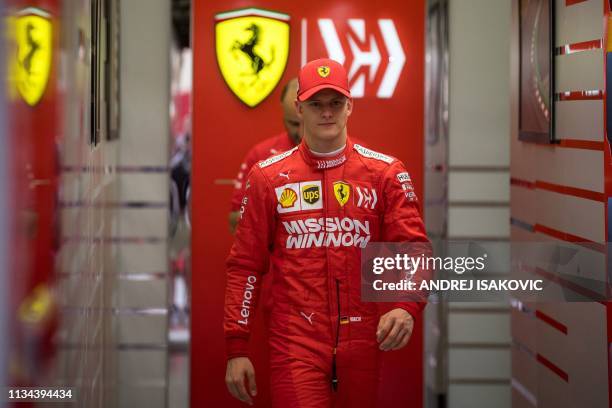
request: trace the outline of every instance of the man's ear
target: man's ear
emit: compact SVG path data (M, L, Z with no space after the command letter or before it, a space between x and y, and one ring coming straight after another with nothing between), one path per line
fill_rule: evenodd
M295 109L296 113L300 120L302 120L303 116L302 105L297 99L295 101L294 99Z
M350 116L352 112L353 108L353 98L348 98L347 101L347 116Z

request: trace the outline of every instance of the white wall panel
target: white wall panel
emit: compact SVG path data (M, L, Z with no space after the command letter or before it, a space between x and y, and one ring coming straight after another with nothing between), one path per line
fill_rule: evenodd
M448 238L487 237L507 238L509 234L509 209L504 206L490 206L489 203L507 203L509 199L509 174L501 170L509 166L510 154L510 55L509 50L510 42L511 0L471 0L468 5L459 1L449 1L449 139L448 163L449 167L448 194L449 202L464 205L448 207ZM477 312L479 308L501 307L500 305L451 303L448 318L448 342L461 343L468 347L451 347L448 351L448 374L451 381L448 392L448 407L507 407L510 403L510 387L502 381L509 379L509 352L507 348L486 349L477 346L489 342L503 344L508 335L508 313ZM470 380L470 384L454 384L451 379ZM486 381L500 378L502 383L492 385ZM452 308L471 310L468 312L458 312ZM470 204L483 202L479 207Z
M169 208L122 208L110 211L117 213L119 218L121 227L120 237L152 237L165 239L168 234L168 228Z
M472 313L467 314L463 313L454 312L449 315L448 325L449 335L448 341L452 343L475 343L498 344L508 344L510 341L510 327L509 314L496 314L490 313L475 315Z
M120 91L121 105L121 142L120 165L168 165L168 144L170 128L169 102L170 98L170 57L171 25L169 0L133 0L121 3L121 87Z
M558 101L555 105L555 135L557 139L571 139L595 141L603 141L604 135L604 111L603 100L571 100L569 101Z
M163 386L166 378L167 360L166 351L150 350L133 350L123 350L119 351L119 382L124 385L137 386L154 385ZM120 390L120 394L128 391L124 388ZM134 406L140 406L139 403Z
M168 174L170 129L170 49L172 38L170 0L132 0L120 2L121 22L121 90L120 166L131 167L131 172L121 171L120 202L167 203L169 194ZM119 366L117 375L119 407L137 406L166 407L168 358L167 349L153 350L129 349L130 345L138 345L148 333L152 342L167 344L167 331L166 316L136 316L121 314L118 323L119 337L127 349L119 352ZM120 236L145 238L151 236L163 238L160 243L121 243L119 256L120 273L141 273L164 272L168 270L167 226L168 208L125 209L121 208L117 212L121 220ZM115 288L118 306L124 310L133 307L167 307L167 279L151 281L119 281ZM141 166L152 166L156 169L145 169Z
M600 243L605 242L605 232L603 227L605 223L605 208L604 203L545 190L536 189L534 197L538 205L536 222L557 230Z
M604 183L604 164L602 151L558 147L554 145L546 146L518 142L512 144L512 153L513 159L511 177L529 181L539 180L545 182L584 189L603 193Z
M491 350L487 349L451 349L449 352L449 380L458 379L510 379L510 356L508 350L503 350L495 349Z
M166 171L161 173L121 173L120 194L123 201L143 201L164 202L168 200L169 190L169 177Z
M565 55L555 57L556 68L555 75L555 92L590 90L601 90L605 87L603 70L604 64L604 53L602 49L597 49Z
M510 390L508 386L504 385L471 385L455 384L449 386L449 408L488 408L492 407L501 408L510 408Z
M162 386L152 386L125 386L124 391L120 395L118 403L119 408L145 407L150 408L166 408L166 388Z
M118 341L122 344L134 343L139 344L150 344L157 345L166 343L168 334L167 329L167 315L156 316L132 314L130 315L119 315L115 317L120 335Z
M469 6L459 1L449 1L450 21L449 25L450 59L449 122L450 166L461 165L504 165L509 163L508 145L510 108L508 95L510 66L508 52L510 41L510 1L471 0Z
M509 172L457 172L449 171L449 201L453 202L472 201L505 202L509 202L509 185L510 181Z
M120 279L115 286L117 303L116 307L123 308L166 308L168 304L167 283L165 279L157 279L141 281L135 280L128 280Z
M168 269L167 258L167 247L164 242L163 244L123 244L120 252L121 266L120 273L140 273L163 272Z
M509 221L510 213L508 208L473 207L469 208L459 207L451 207L449 210L449 225L448 230L449 239L456 237L497 237L501 238L508 237L509 233Z
M559 46L598 39L602 38L604 34L602 21L603 9L603 0L590 0L569 6L565 6L566 0L555 0L556 14L556 33L555 40L556 46Z

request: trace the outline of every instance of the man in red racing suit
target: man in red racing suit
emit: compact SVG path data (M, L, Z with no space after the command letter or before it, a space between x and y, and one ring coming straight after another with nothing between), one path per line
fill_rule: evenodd
M273 273L273 307L270 318L269 336L271 365L272 403L274 407L375 407L377 399L380 353L405 347L424 303L399 303L381 317L377 303L361 302L361 249L369 242L428 242L409 175L401 162L394 158L352 143L346 134L346 121L353 108L344 69L335 60L314 60L302 68L297 106L304 121L304 140L293 149L258 163L249 174L235 241L228 259L224 325L228 362L225 382L233 396L251 404L256 391L255 373L248 357L248 341L263 272Z

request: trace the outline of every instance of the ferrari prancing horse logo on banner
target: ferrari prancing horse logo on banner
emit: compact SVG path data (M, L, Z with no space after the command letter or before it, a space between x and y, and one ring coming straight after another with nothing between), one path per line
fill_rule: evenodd
M254 107L264 100L275 88L283 74L287 63L289 51L289 15L255 8L250 8L220 13L215 16L216 24L215 28L216 36L216 54L219 67L225 81L234 94L243 102L250 107Z
M11 57L10 75L13 85L26 103L31 106L35 106L41 99L45 92L49 80L52 62L52 45L53 33L50 15L41 9L33 8L27 8L17 13L16 17L10 17L9 26L9 35L14 39L15 51Z

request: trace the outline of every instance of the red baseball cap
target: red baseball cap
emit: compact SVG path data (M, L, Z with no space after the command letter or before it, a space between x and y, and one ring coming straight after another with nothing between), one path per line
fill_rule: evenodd
M299 73L298 80L298 89L297 100L304 101L308 99L317 92L327 88L335 90L350 98L351 96L349 89L347 73L342 65L336 61L326 58L311 61L302 67Z

